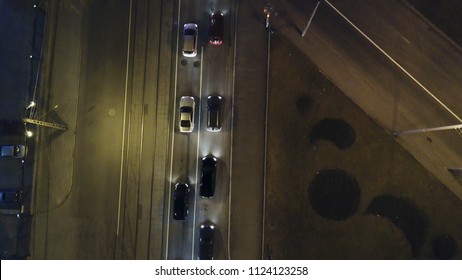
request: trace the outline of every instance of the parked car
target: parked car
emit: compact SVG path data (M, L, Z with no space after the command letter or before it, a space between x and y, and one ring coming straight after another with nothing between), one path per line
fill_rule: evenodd
M194 112L195 102L193 97L191 96L183 96L180 100L180 109L179 107L180 115L180 120L179 124L180 132L187 133L189 133L193 131L194 127Z
M222 44L223 36L223 13L219 11L215 11L217 12L212 13L210 19L210 27L209 34L210 38L209 40L211 45L220 45Z
M206 129L209 131L220 131L221 129L221 110L221 103L222 97L220 96L208 96L207 101L207 122Z
M199 190L201 196L206 198L210 198L214 196L215 190L216 181L216 177L217 159L212 156L207 156L202 158L201 167L201 180Z
M198 25L194 23L186 23L188 24L184 24L183 37L183 50L182 52L185 57L195 57L197 53L198 28Z
M189 213L188 206L189 195L190 189L189 185L185 183L177 183L174 188L173 197L173 219L178 220L185 220L187 217Z
M214 228L216 228L212 225L207 224L203 224L200 226L199 241L199 250L198 259L201 260L213 260L214 242Z
M5 145L1 147L1 157L20 158L24 158L27 152L27 149L25 145L17 144L19 145Z
M22 191L12 190L0 190L0 209L19 209L21 206L23 198L23 195Z

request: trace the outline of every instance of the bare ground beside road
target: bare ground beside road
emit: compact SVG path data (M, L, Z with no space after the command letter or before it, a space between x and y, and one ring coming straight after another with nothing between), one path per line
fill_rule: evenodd
M409 259L462 258L462 203L424 168L372 119L368 116L320 73L316 67L283 37L276 35L272 39L268 132L268 157L265 236L265 248L267 257L275 259ZM350 147L336 145L332 141L320 139L310 143L310 137L314 127L325 119L342 120L354 130L354 141ZM359 195L346 179L325 181L325 187L331 191L323 194L314 192L312 183L317 173L324 170L340 171L359 186ZM340 139L346 135L332 133L331 137ZM323 208L312 204L316 200L327 206ZM333 216L328 213L340 214Z

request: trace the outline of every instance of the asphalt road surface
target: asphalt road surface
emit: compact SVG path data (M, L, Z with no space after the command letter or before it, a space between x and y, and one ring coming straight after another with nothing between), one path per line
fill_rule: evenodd
M232 1L218 1L208 6L203 3L194 3L186 1L180 1L181 5L178 10L179 25L177 35L175 83L176 87L174 91L175 101L174 105L175 117L172 122L172 149L169 197L171 198L174 185L178 182L186 182L191 186L190 203L190 214L185 221L176 221L172 219L173 207L171 199L165 204L168 210L166 249L166 259L197 259L197 255L200 225L204 222L216 224L214 258L219 259L227 258L229 204L228 197L230 182L231 107L232 101L233 48L234 30L232 26L233 15ZM200 166L202 157L212 155L218 159L215 196L207 199L199 197L199 186L201 173ZM195 126L192 133L180 133L178 126L178 110L180 96L193 96L196 102L195 111ZM221 109L222 127L221 132L210 132L206 130L207 97L212 94L222 96L223 100ZM187 58L182 55L183 27L184 23L196 23L199 27L198 52L195 58ZM209 16L212 11L224 11L224 43L219 46L213 46L208 43Z
M47 120L65 122L69 129L65 132L45 131L38 155L40 159L34 205L35 225L33 235L32 254L39 259L153 259L170 258L197 259L198 230L202 222L209 221L217 225L215 259L229 259L229 210L232 101L234 45L234 8L231 1L222 1L204 5L181 1L162 5L157 1L116 2L92 1L74 11L56 4L57 14L54 27L55 37L48 40L53 50L51 58L45 68L49 69L50 81L46 86L50 94L47 98ZM182 224L172 220L171 189L177 181L187 180L195 190L198 185L200 158L211 153L218 158L217 188L213 199L201 199L193 190L190 217ZM193 95L196 100L195 131L190 134L180 134L178 127L178 101L182 95ZM216 134L205 130L206 96L217 93L223 97L222 130ZM184 58L181 53L182 27L185 22L197 22L200 39L198 54L195 58ZM209 14L213 10L222 10L225 15L224 43L220 46L209 46L208 41Z

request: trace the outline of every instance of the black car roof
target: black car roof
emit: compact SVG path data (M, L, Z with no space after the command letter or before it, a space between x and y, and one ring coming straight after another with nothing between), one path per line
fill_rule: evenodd
M219 106L222 98L220 97L222 96L208 96L207 101L207 106L210 108L215 108Z

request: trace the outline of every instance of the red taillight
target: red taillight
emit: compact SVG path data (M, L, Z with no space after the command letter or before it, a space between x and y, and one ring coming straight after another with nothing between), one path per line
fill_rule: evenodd
M222 44L222 40L212 40L211 38L210 43L210 44L215 45L221 45Z

